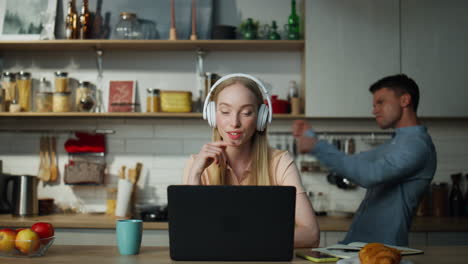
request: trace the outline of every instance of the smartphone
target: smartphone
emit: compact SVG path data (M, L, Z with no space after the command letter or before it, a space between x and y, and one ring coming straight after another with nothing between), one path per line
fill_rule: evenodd
M296 256L315 262L335 262L339 260L340 259L334 256L319 252L308 249L309 250L297 250L296 252Z

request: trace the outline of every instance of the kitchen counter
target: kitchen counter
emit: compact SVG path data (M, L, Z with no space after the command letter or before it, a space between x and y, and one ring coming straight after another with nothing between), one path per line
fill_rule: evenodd
M72 264L85 263L98 263L102 264L113 263L121 264L169 263L174 263L169 256L169 251L168 247L142 247L139 255L127 256L120 256L116 246L69 246L53 245L46 254L45 256L32 258L20 258L16 259L10 258L0 258L0 262L5 263L13 262L16 264L23 264L45 263L49 264L62 263ZM444 247L422 247L425 253L421 255L405 256L404 259L409 259L415 263L434 264L452 264L465 263L468 256L468 246L446 246ZM307 264L314 263L300 258L296 258L291 262L285 262L287 263ZM179 262L182 263L204 263L202 262ZM222 263L220 262L206 262L212 264ZM271 262L277 264L282 262ZM242 262L246 264L250 262ZM263 262L266 264L270 262Z
M53 224L55 228L65 228L78 229L82 228L91 229L114 229L116 220L121 218L112 217L101 214L57 214L45 216L29 217L15 217L9 215L0 215L0 227L27 227L38 221L49 222ZM413 223L411 230L413 232L464 232L468 231L468 217L415 217ZM345 218L321 216L318 219L321 231L347 231L351 222L352 218ZM167 222L144 222L144 229L163 230L169 229Z

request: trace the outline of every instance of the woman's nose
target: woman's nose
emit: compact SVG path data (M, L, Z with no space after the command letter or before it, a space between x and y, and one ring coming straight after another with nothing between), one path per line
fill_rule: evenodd
M240 124L240 120L239 115L235 114L233 115L232 116L230 122L233 127L239 127L241 123Z

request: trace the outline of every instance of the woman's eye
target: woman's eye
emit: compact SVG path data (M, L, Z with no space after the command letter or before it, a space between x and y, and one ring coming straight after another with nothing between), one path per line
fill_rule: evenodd
M248 116L252 115L253 112L249 111L247 112L243 112L243 115Z
M220 114L227 115L229 114L229 111L225 111L221 110L220 112L222 113Z

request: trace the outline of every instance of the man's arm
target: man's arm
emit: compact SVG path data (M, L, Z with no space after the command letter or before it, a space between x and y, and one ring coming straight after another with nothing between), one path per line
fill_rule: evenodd
M397 144L387 144L382 154L371 159L366 158L372 155L376 155L376 151L354 155L346 155L327 143L321 141L316 143L312 152L326 167L338 173L363 187L369 187L386 182L395 181L415 171L423 165L429 151L428 147L422 139L416 137Z

